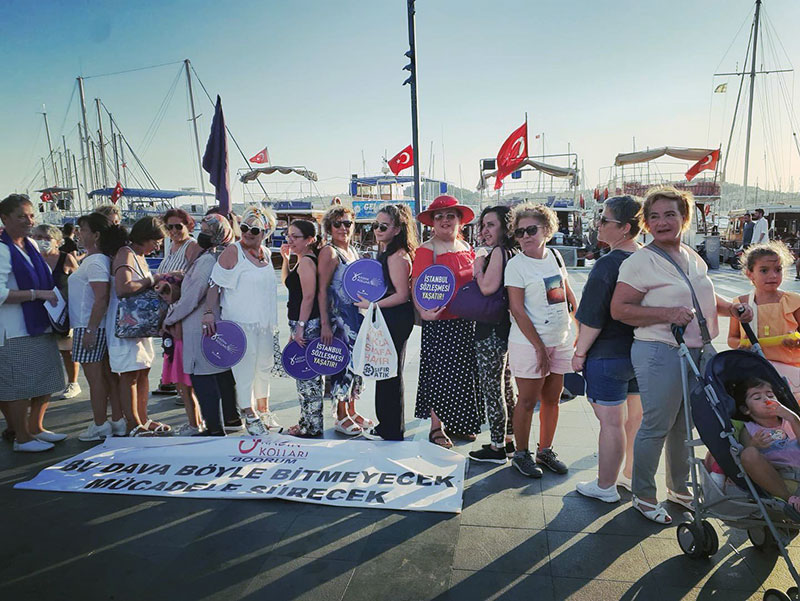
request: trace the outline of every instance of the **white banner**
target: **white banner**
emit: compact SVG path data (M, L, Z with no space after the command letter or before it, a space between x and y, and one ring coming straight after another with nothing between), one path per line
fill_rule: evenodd
M93 448L45 469L30 481L16 484L17 489L201 498L282 499L328 505L461 513L465 456L426 442L378 442L343 440L309 440L272 434L261 438L241 437L209 438L111 438Z

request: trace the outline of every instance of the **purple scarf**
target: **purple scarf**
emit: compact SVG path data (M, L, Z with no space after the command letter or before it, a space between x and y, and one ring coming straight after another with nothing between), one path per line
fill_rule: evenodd
M10 253L12 272L16 280L19 290L51 290L55 287L50 269L36 247L25 237L24 242L25 251L31 259L30 263L24 258L21 251L13 242L7 232L0 233L0 241L8 246ZM42 300L21 302L27 332L31 336L42 335L50 326L50 321Z

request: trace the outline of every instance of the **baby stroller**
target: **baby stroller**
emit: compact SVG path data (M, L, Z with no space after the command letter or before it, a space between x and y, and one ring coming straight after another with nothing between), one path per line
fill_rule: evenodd
M800 408L786 382L764 356L750 325L742 324L755 352L736 350L724 351L714 356L707 365L705 374L701 374L684 341L682 328L673 325L672 331L679 346L684 404L692 410L686 412L691 484L695 500L694 520L678 525L677 534L679 546L686 555L695 559L711 557L719 550L719 541L715 528L704 518L713 517L732 527L745 529L751 542L759 549L777 547L797 585L784 592L774 589L766 590L763 601L786 601L799 599L800 578L786 550L786 545L800 528L800 524L789 520L783 512L784 502L769 495L756 486L744 471L740 458L743 447L737 440L731 418L735 411L735 401L726 391L725 382L746 374L771 382L777 400L795 413L800 413ZM704 461L694 456L694 447L704 443L732 485L721 486L707 470ZM701 439L693 440L691 420Z

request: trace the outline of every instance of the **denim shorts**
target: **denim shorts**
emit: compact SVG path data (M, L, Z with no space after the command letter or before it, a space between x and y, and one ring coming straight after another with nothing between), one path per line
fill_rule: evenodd
M592 403L608 406L620 405L626 401L628 394L638 394L639 390L632 363L630 358L588 358L585 363L584 372L587 388L586 393L587 399Z

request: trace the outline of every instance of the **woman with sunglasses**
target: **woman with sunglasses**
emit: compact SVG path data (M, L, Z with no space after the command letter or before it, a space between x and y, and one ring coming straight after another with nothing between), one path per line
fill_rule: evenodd
M403 374L406 344L414 326L414 314L409 283L415 251L418 245L413 215L406 204L388 204L381 207L372 226L372 230L380 249L378 260L382 264L384 279L387 284L387 293L377 302L389 330L398 358L397 375L392 378L376 381L375 408L378 423L374 428L363 430L363 437L372 440L404 440L404 385ZM369 302L363 301L355 305L360 308L368 308Z
M296 219L288 226L286 236L287 242L281 246L282 266L282 280L288 290L289 296L287 306L291 339L304 348L309 341L319 337L321 332L320 313L317 291L317 254L320 242L315 223L306 220ZM323 431L323 418L322 411L324 387L322 376L317 376L307 380L295 380L301 415L299 423L286 430L289 435L307 438L321 436ZM298 258L294 268L289 269L289 259L291 254L295 254Z
M636 240L641 227L641 202L630 196L619 196L606 199L603 211L597 223L598 241L609 246L611 250L596 261L588 277L576 315L579 331L571 366L575 372L583 372L587 388L586 396L600 424L598 447L598 476L596 480L578 483L576 489L578 493L610 503L620 501L617 485L630 491L633 462L633 444L642 416L641 402L630 353L633 342L633 327L613 319L609 310L622 263L639 249Z
M414 302L422 320L422 337L418 391L414 416L421 419L431 418L430 442L449 449L454 446L447 433L472 441L480 430L481 418L478 406L476 386L477 372L474 338L474 322L458 318L442 306L428 311ZM471 247L461 238L461 227L474 219L474 213L469 207L462 205L453 196L443 195L435 198L428 209L417 216L419 221L433 228L433 237L425 242L416 252L412 271L413 285L424 270L434 263L447 266L455 276L457 290L472 279L475 254Z
M318 302L320 307L321 337L324 343L329 344L334 336L343 340L351 353L363 318L344 288L344 273L348 265L359 258L357 251L350 244L354 229L355 216L351 208L336 203L326 211L322 221L324 230L330 237L330 242L320 250L318 260ZM355 406L363 387L363 379L346 368L330 378L331 395L336 405L335 430L348 436L357 436L365 429L373 428L375 424L357 413Z
M239 362L231 368L236 384L236 396L239 410L244 415L247 432L255 437L269 433L266 426L253 407L255 399L269 397L269 378L273 360L272 336L277 326L277 281L272 267L270 253L263 243L268 234L274 230L275 218L272 213L255 206L245 209L240 226L243 238L224 249L211 273L211 286L206 296L206 306L202 320L203 335L210 336L215 334L215 322L219 318L237 323L245 331L247 343L245 353Z
M512 320L509 336L509 360L519 394L513 417L513 428L516 448L511 464L523 475L534 478L542 478L541 464L557 474L566 474L567 466L558 459L552 447L558 420L560 395L563 389L564 374L571 371L572 341L571 314L577 303L569 285L567 272L560 254L546 245L558 228L558 218L553 210L543 205L525 203L515 207L512 214L513 232L522 252L510 259L504 273ZM529 442L533 414L537 401L540 401L540 432L535 459L530 453Z
M163 355L163 365L160 386L176 384L180 397L180 403L184 406L188 422L178 430L178 435L189 436L197 433L203 428L198 405L193 392L190 376L183 371L183 345L181 323L175 325L166 329L166 333L172 337L172 351ZM194 219L184 210L177 208L168 209L162 218L168 235L168 244L165 249L165 255L155 273L164 275L175 273L183 274L202 251L198 244L189 236L195 225Z

